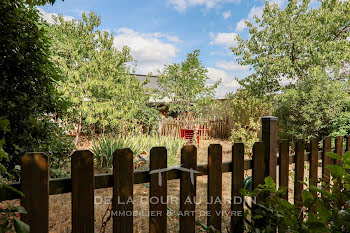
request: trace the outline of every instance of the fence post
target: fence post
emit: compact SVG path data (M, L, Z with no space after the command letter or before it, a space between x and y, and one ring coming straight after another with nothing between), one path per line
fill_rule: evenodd
M286 200L288 200L289 188L289 140L285 139L282 139L279 145L279 187L284 187L286 188L286 192L284 196L282 197Z
M22 156L21 161L21 185L22 191L25 196L21 200L21 204L26 210L28 214L21 215L21 219L30 226L31 232L49 233L49 177L48 160L47 156L43 153L29 153Z
M71 158L72 195L72 232L75 233L83 232L86 233L94 233L94 171L93 156L92 152L88 150L82 151L75 151Z
M274 181L276 182L276 178L277 158L277 124L278 118L273 116L265 116L267 117L262 117L262 141L264 142L265 146L265 163L267 166L265 172L265 177L271 176Z
M208 227L212 227L216 230L213 232L221 232L222 207L221 202L222 204L222 146L219 144L211 144L208 149L208 204L207 211L208 209L207 223Z
M232 176L231 209L231 232L239 233L244 231L244 221L243 217L244 211L243 205L244 201L244 197L241 195L240 191L244 186L244 143L235 143L232 148ZM236 203L237 197L239 197L239 203Z
M150 212L149 219L149 233L163 233L167 232L167 203L166 205L167 197L167 172L161 170L167 168L167 151L165 147L153 147L150 152L150 172L157 170L150 175L150 185L149 202L150 200L149 207ZM157 214L151 214L155 212Z
M180 183L180 211L183 213L187 212L191 214L187 215L180 215L180 232L189 233L195 233L195 202L194 202L196 195L196 174L191 174L186 172L181 172ZM193 145L189 146L184 146L181 151L181 162L184 168L196 170L197 168L197 148ZM189 198L191 201L187 201ZM191 179L191 175L193 176Z
M113 233L129 233L133 232L133 185L134 181L133 166L133 152L129 149L119 149L114 152L113 157L113 199L112 203L113 219Z

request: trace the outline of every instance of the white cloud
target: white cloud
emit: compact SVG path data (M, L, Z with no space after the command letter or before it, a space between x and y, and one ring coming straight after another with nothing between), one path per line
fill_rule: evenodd
M162 69L165 63L170 63L177 54L179 50L173 43L182 41L177 37L161 33L141 33L137 32L132 29L128 28L120 28L117 32L114 42L115 48L120 49L126 45L131 48L131 54L137 62L136 72L146 74L150 72L155 73L158 69Z
M240 20L236 25L236 29L235 30L236 32L240 32L244 30L246 28L245 21L244 19Z
M237 3L237 4L241 2L241 0L168 0L168 3L174 7L175 9L176 10L180 12L184 12L188 7L203 6L207 9L211 9L212 8L217 7L225 3Z
M223 15L224 19L228 19L231 15L231 10L230 10L223 12L222 17Z
M246 19L243 19L239 21L236 25L236 27L235 31L238 32L242 32L246 27L244 20L246 20L250 22L254 22L254 16L261 17L263 13L264 5L260 5L262 6L253 6L250 10ZM280 7L283 7L287 2L287 0L269 0L270 3L276 4Z
M208 72L207 74L210 79L210 82L209 80L208 84L212 84L219 80L221 78L222 80L220 84L217 89L216 93L216 97L221 98L223 98L227 93L236 91L240 86L238 82L235 79L235 78L227 74L225 71L217 69L210 67L207 68Z
M58 17L59 14L55 13L49 13L44 10L40 8L37 8L41 14L42 17L47 23L52 24L54 23L54 17ZM66 21L70 21L74 19L74 17L70 16L63 15L64 20Z
M222 45L228 47L235 46L237 43L236 38L238 34L236 33L218 33L215 35L212 33L209 34L212 39L213 40L209 43L212 45Z
M216 61L216 66L226 70L235 71L240 71L249 69L249 66L245 65L241 65L233 61L218 61L217 63Z
M248 14L248 20L251 21L254 19L254 16L261 17L263 13L264 6L258 6L260 7L253 6L250 10Z

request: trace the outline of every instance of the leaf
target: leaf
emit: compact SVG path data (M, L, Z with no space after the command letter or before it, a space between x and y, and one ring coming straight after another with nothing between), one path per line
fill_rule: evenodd
M23 206L18 206L16 207L17 211L18 212L22 214L27 214L27 212Z
M273 180L272 177L269 176L264 179L266 187L276 187L276 185Z
M333 178L339 178L343 176L345 172L341 166L337 165L328 165L327 167L329 170Z
M30 228L28 224L27 224L15 217L14 218L14 226L16 233L28 233L30 232Z
M312 193L306 190L303 190L301 194L302 196L303 201L306 202L312 200L313 200L313 196Z
M327 152L326 154L328 154L326 155L334 159L341 160L342 160L342 157L335 153L331 152Z

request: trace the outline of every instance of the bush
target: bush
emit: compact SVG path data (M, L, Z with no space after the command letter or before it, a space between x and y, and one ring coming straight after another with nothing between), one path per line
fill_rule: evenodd
M299 139L303 139L307 140L311 137L325 137L345 126L342 124L349 120L344 118L349 114L349 97L343 82L331 80L326 77L318 76L320 77L298 81L293 89L289 89L283 94L279 96L277 107L274 114L279 118L280 136L292 140Z
M333 153L326 154L334 159L341 161L341 165L327 165L331 175L331 182L322 182L322 186L318 187L311 185L301 193L302 199L301 203L292 204L280 197L286 192L285 188L276 189L276 185L273 181L271 177L266 177L264 185L260 185L258 189L253 191L242 190L243 195L254 196L271 194L263 202L259 203L253 214L249 211L246 211L246 227L249 232L271 232L278 227L279 231L288 232L317 232L321 233L346 232L350 232L350 174L348 169L350 169L350 152L347 152L341 157ZM319 180L320 185L322 180Z
M261 127L261 117L265 116L270 114L272 108L273 98L263 97L254 97L249 89L239 89L236 93L227 95L229 102L227 109L229 109L229 116L230 120L235 124L231 132L231 136L230 138L233 143L240 142L244 143L247 149L245 154L251 155L252 151L253 144L259 140L259 134Z

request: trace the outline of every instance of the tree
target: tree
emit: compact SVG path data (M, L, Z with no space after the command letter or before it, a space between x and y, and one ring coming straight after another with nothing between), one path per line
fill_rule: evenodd
M65 147L57 147L55 142L53 144L47 139L55 137L58 140L66 140L63 136L59 135L57 126L49 120L49 116L54 116L63 106L60 97L55 88L56 84L60 78L59 72L50 59L50 42L45 29L42 25L38 11L33 4L27 5L23 0L11 1L5 0L0 2L0 68L1 72L0 89L0 113L2 117L10 120L9 131L0 130L0 138L4 138L6 143L3 148L8 154L9 162L4 163L10 172L20 161L20 156L29 151L40 151L45 152L50 156L54 151L56 155L60 156L65 154L69 148ZM43 3L46 1L39 1Z
M344 133L344 131L339 131L344 127L345 127L348 120L344 123L344 114L348 116L350 105L350 99L346 91L346 87L345 83L340 81L330 80L326 77L317 75L312 78L297 81L295 88L287 90L284 94L279 96L278 99L277 107L274 114L279 117L280 137L287 138L292 140L297 139L308 139L311 137L322 137L327 136L333 132L339 132Z
M238 57L238 62L242 65L248 65L253 68L254 73L239 83L244 86L248 86L253 90L255 95L263 95L267 93L273 93L281 90L281 81L288 83L294 81L307 79L316 70L331 79L339 79L346 70L349 65L350 55L350 42L348 39L350 35L350 2L338 0L326 0L320 1L320 6L316 9L310 9L310 0L290 0L284 9L279 8L276 4L270 4L267 0L261 17L255 17L254 22L245 21L249 29L250 37L245 40L238 36L237 39L237 47L232 48L233 53Z
M50 35L55 42L52 49L53 54L52 59L59 66L63 72L64 79L58 84L58 89L70 104L68 110L67 114L62 114L63 120L75 129L76 133L76 143L81 132L89 133L89 131L105 133L110 132L118 133L122 132L126 132L137 129L140 125L144 124L148 125L153 124L157 116L156 110L150 109L147 105L149 100L149 96L143 87L144 83L140 83L135 77L131 75L126 63L132 61L132 57L129 53L130 49L125 47L119 52L113 45L114 37L109 32L97 30L97 28L100 24L100 18L94 13L90 11L89 16L82 12L82 20L64 21L63 17L59 16L56 20L56 23L50 26Z
M173 111L181 115L187 114L200 115L202 109L201 107L210 100L211 100L214 95L215 90L221 81L221 80L212 85L208 85L206 83L209 79L207 75L207 69L203 66L198 58L200 51L195 49L192 53L187 54L186 60L182 62L169 65L166 65L163 71L159 73L157 81L160 87L157 99L162 100L166 99L172 101L168 103L169 111Z

